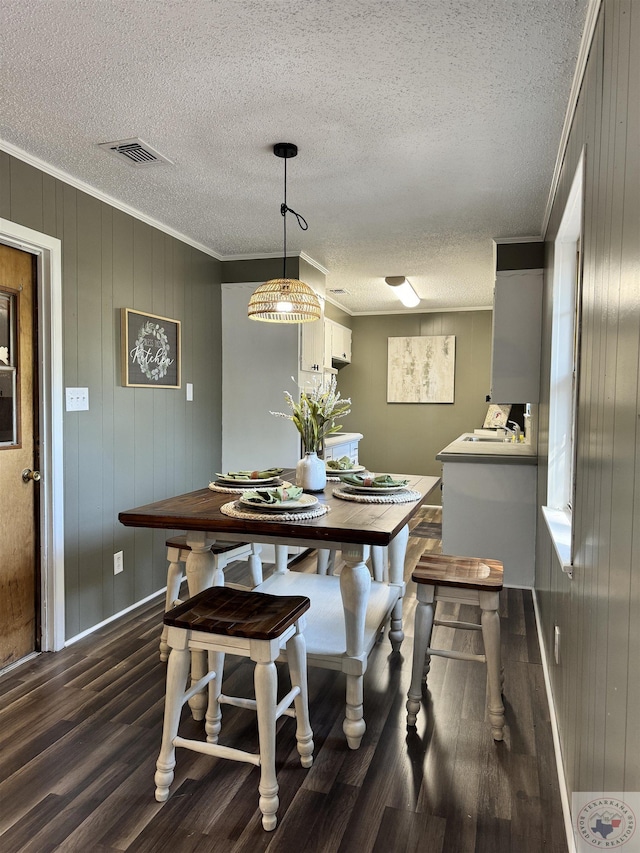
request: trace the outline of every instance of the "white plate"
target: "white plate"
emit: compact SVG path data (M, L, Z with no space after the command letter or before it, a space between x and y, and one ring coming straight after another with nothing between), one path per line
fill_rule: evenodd
M247 484L235 481L221 481L219 478L209 484L209 488L216 486L223 488L228 488L236 485L238 490L246 491ZM275 482L269 481L266 485L267 488L277 487L290 488L293 484L287 481L282 480L279 478L275 478ZM252 481L250 482L254 483L257 481Z
M269 478L259 478L253 479L249 478L245 479L235 478L230 478L222 476L217 476L215 482L224 484L225 485L236 485L240 486L253 485L268 485L266 484L276 485L280 483L280 475Z
M238 502L244 507L247 507L260 512L264 511L269 512L283 512L296 511L313 508L318 502L318 498L312 495L306 494L302 494L296 499L290 500L277 504L265 504L252 502L241 497Z
M353 467L346 469L337 469L326 466L326 471L327 475L336 476L347 474L352 474L359 473L365 470L365 466L361 465L357 465Z
M397 486L360 486L349 483L342 483L339 487L359 493L393 493L405 490L409 487L407 485Z

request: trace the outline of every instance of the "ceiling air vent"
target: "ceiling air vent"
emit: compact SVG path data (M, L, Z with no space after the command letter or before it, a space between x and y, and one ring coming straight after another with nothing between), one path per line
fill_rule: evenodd
M342 288L337 288L335 289L330 289L329 293L344 295L342 294L347 294L350 292L346 289Z
M136 167L143 167L155 165L160 165L164 163L173 164L170 160L162 155L141 139L137 138L104 143L99 143L99 147Z

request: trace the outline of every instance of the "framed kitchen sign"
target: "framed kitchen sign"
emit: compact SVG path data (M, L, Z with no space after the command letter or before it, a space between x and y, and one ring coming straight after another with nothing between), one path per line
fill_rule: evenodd
M123 308L121 314L122 384L129 387L181 388L181 322L156 315Z

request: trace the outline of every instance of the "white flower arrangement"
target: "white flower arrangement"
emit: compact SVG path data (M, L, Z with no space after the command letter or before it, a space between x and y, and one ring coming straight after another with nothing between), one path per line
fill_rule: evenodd
M295 400L289 392L284 392L285 399L291 411L291 414L270 411L272 415L290 420L294 423L301 436L305 452L315 452L322 451L326 437L341 430L342 425L335 422L337 418L350 414L351 398L342 398L337 390L335 376L332 376L327 388L317 382L310 391L299 389L299 399Z

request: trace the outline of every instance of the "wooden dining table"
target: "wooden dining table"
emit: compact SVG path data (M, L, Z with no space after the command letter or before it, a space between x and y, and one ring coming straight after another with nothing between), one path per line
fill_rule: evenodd
M190 595L224 580L214 576L214 559L210 549L216 538L341 552L344 564L338 577L291 572L280 562L274 574L255 589L273 594L302 594L311 597L311 609L307 615L309 630L305 630L309 663L343 671L347 679L344 730L350 748L358 748L366 728L363 712L363 680L367 658L382 626L374 623L390 619L389 636L394 650L398 650L402 641L402 602L404 594L404 561L408 536L408 523L441 482L438 477L422 475L401 475L408 480L407 487L417 494L414 501L398 503L368 503L344 500L333 495L335 484L328 482L324 490L315 494L320 505L327 505L328 513L316 518L284 519L276 513L265 518L260 512L241 518L229 517L221 507L233 503L236 496L206 488L120 512L118 518L124 526L186 531L190 551L185 565ZM384 578L373 580L367 564L372 548L387 555L388 565ZM204 715L204 709L190 703L195 716ZM294 471L284 470L282 478L294 480ZM338 611L340 624L328 624Z

